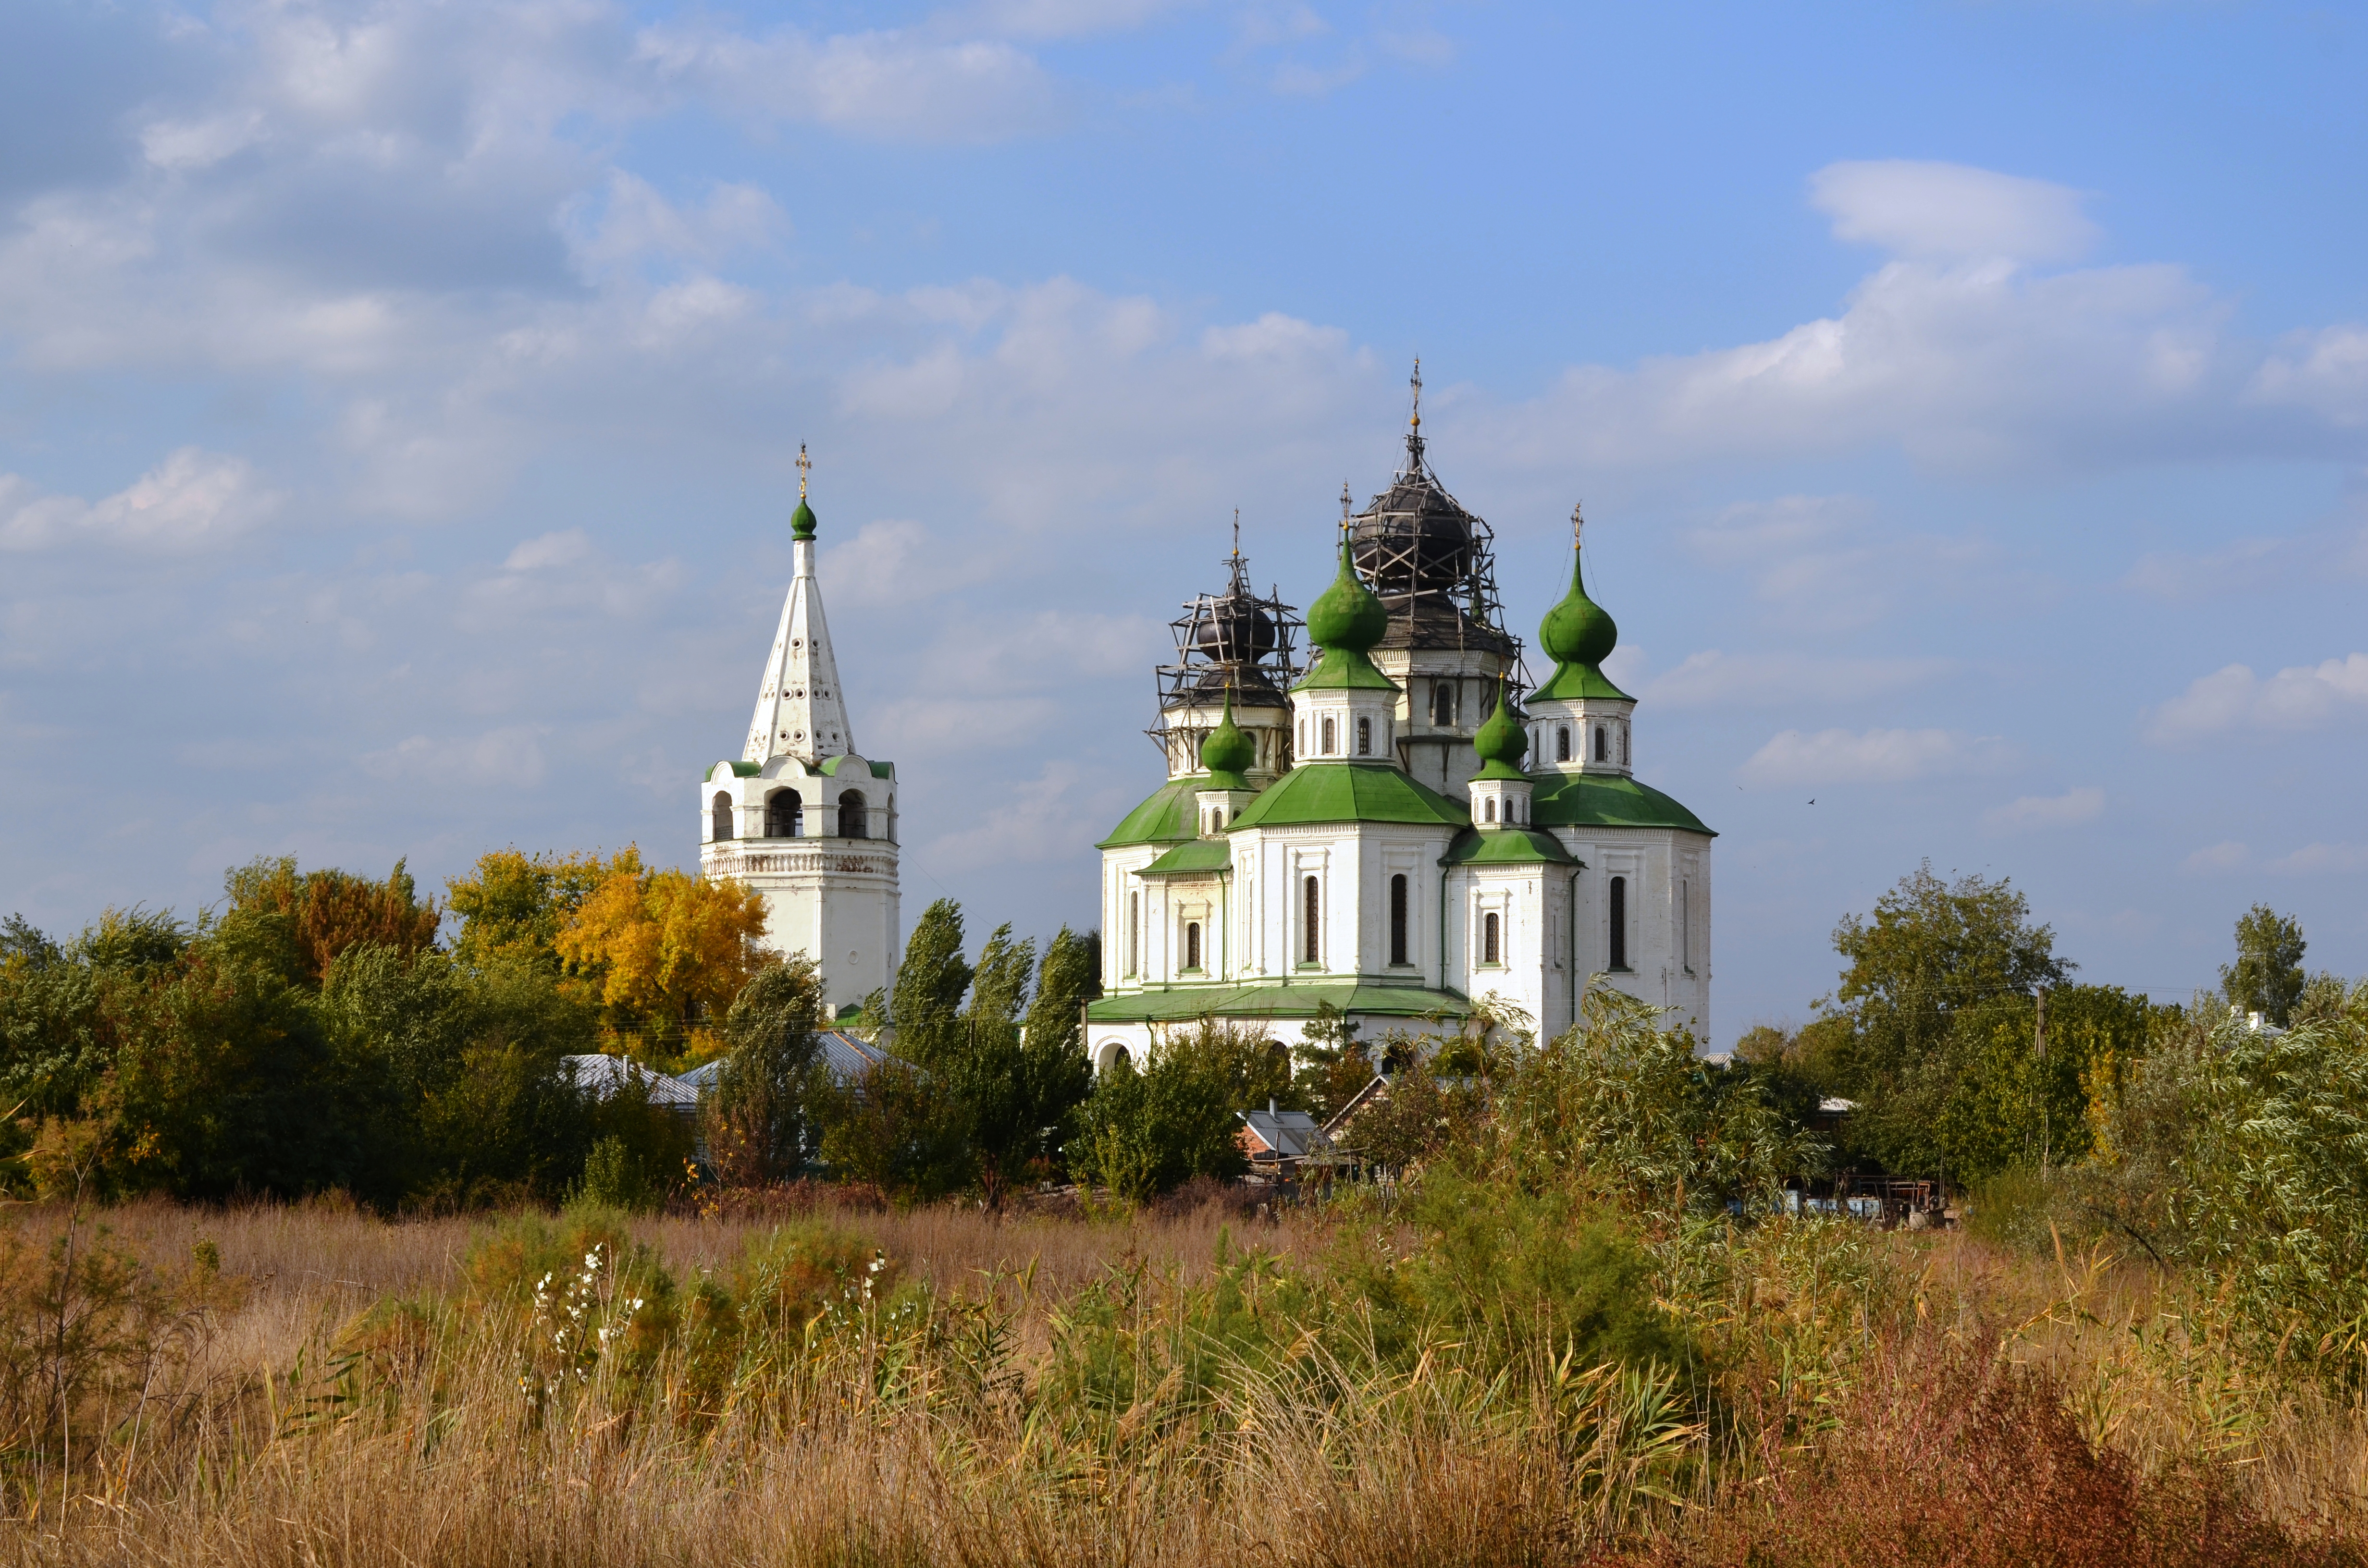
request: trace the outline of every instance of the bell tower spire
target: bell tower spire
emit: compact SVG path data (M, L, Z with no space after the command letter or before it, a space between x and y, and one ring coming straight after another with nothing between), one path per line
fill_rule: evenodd
M793 574L775 640L763 672L742 760L760 765L777 756L792 756L809 764L855 750L814 568L817 520L807 495L812 463L803 442L795 463L800 472L800 499L791 519Z

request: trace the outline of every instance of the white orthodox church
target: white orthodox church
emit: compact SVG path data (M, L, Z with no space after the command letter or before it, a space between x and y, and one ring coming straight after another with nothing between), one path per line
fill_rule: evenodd
M1577 515L1570 588L1543 619L1538 643L1555 666L1536 689L1521 693L1520 645L1503 628L1486 525L1449 495L1427 463L1417 403L1403 467L1389 488L1354 517L1344 487L1338 576L1305 615L1312 665L1296 664L1290 608L1250 592L1236 549L1229 589L1195 599L1178 623L1178 661L1162 670L1159 726L1168 779L1100 841L1104 995L1087 1007L1088 1049L1098 1070L1123 1052L1145 1061L1164 1031L1216 1018L1292 1044L1326 1004L1374 1041L1391 1028L1426 1033L1492 995L1522 1009L1546 1036L1568 1027L1584 989L1597 975L1703 1034L1711 973L1711 830L1678 801L1634 778L1631 724L1636 702L1601 672L1618 637L1611 617L1585 593Z
M706 770L699 790L702 874L740 881L761 893L768 905L767 944L782 953L803 952L816 960L827 1004L840 1020L851 1021L865 996L892 984L901 949L895 771L892 763L864 758L856 748L815 575L816 517L806 497L807 460L802 447L800 500L791 520L793 571L776 636L764 667L752 722L739 760L718 760Z

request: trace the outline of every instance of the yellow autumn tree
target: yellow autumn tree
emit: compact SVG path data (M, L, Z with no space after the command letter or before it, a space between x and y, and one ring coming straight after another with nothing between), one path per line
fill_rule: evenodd
M642 1054L668 1058L713 1055L712 1030L746 983L771 958L761 944L766 911L761 896L737 881L712 881L672 869L649 870L631 846L615 857L559 931L552 946L568 973L598 985L609 1032Z

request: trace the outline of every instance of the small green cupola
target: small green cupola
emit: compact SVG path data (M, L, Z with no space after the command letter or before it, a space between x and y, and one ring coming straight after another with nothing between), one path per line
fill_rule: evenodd
M1327 652L1365 653L1379 642L1387 631L1387 611L1355 569L1348 536L1344 533L1340 542L1338 572L1333 584L1314 602L1306 615L1305 627L1311 641Z
M1510 712L1506 684L1499 679L1499 700L1492 715L1480 726L1472 744L1485 763L1478 777L1496 778L1526 778L1520 766L1530 745L1525 731Z
M799 503L792 514L791 521L793 540L812 541L816 538L817 518L807 499L807 478L812 465L807 456L805 445L802 443L796 465L801 472Z
M1511 711L1506 684L1500 679L1498 701L1494 712L1480 727L1472 743L1485 764L1468 783L1472 824L1482 830L1528 824L1533 787L1531 778L1519 766L1529 745L1527 734Z
M1204 788L1235 790L1249 788L1245 776L1256 760L1256 743L1237 727L1234 720L1232 693L1228 689L1220 721L1201 744L1201 760L1211 782Z
M1298 761L1341 760L1395 765L1398 686L1374 665L1367 653L1388 632L1388 612L1359 574L1344 531L1335 582L1311 605L1304 622L1311 640L1322 650L1322 656L1292 690L1296 738L1293 755Z
M1583 581L1582 515L1575 508L1573 572L1568 592L1546 615L1540 628L1540 647L1557 663L1554 674L1532 694L1539 699L1585 699L1634 700L1603 676L1600 666L1617 646L1618 630L1612 616L1588 596Z
M1258 795L1246 775L1258 755L1255 741L1237 727L1233 717L1233 694L1229 688L1219 722L1201 743L1200 758L1206 776L1197 783L1196 799L1200 835L1205 838L1222 835Z

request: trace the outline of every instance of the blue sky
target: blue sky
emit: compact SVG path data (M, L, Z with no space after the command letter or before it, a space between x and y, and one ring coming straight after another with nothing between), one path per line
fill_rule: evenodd
M1802 1017L1834 979L1830 928L1919 862L2014 878L2088 977L2176 997L2212 979L2237 915L2258 899L2302 917L2314 967L2368 972L2368 617L2367 25L2351 9L2194 4L1555 6L1056 0L691 10L564 0L158 6L32 0L0 13L0 904L70 930L111 903L204 905L228 866L264 852L441 881L489 847L640 846L657 861L695 858L697 776L737 746L784 585L797 443L812 445L826 591L860 745L901 767L908 915L941 891L1027 932L1095 921L1092 842L1157 779L1149 678L1178 599L1215 585L1235 506L1258 577L1313 597L1343 477L1361 497L1386 483L1418 353L1437 470L1497 531L1508 610L1526 638L1560 589L1571 502L1587 500L1591 585L1622 627L1615 671L1639 697L1639 771L1718 827L1713 1035Z

